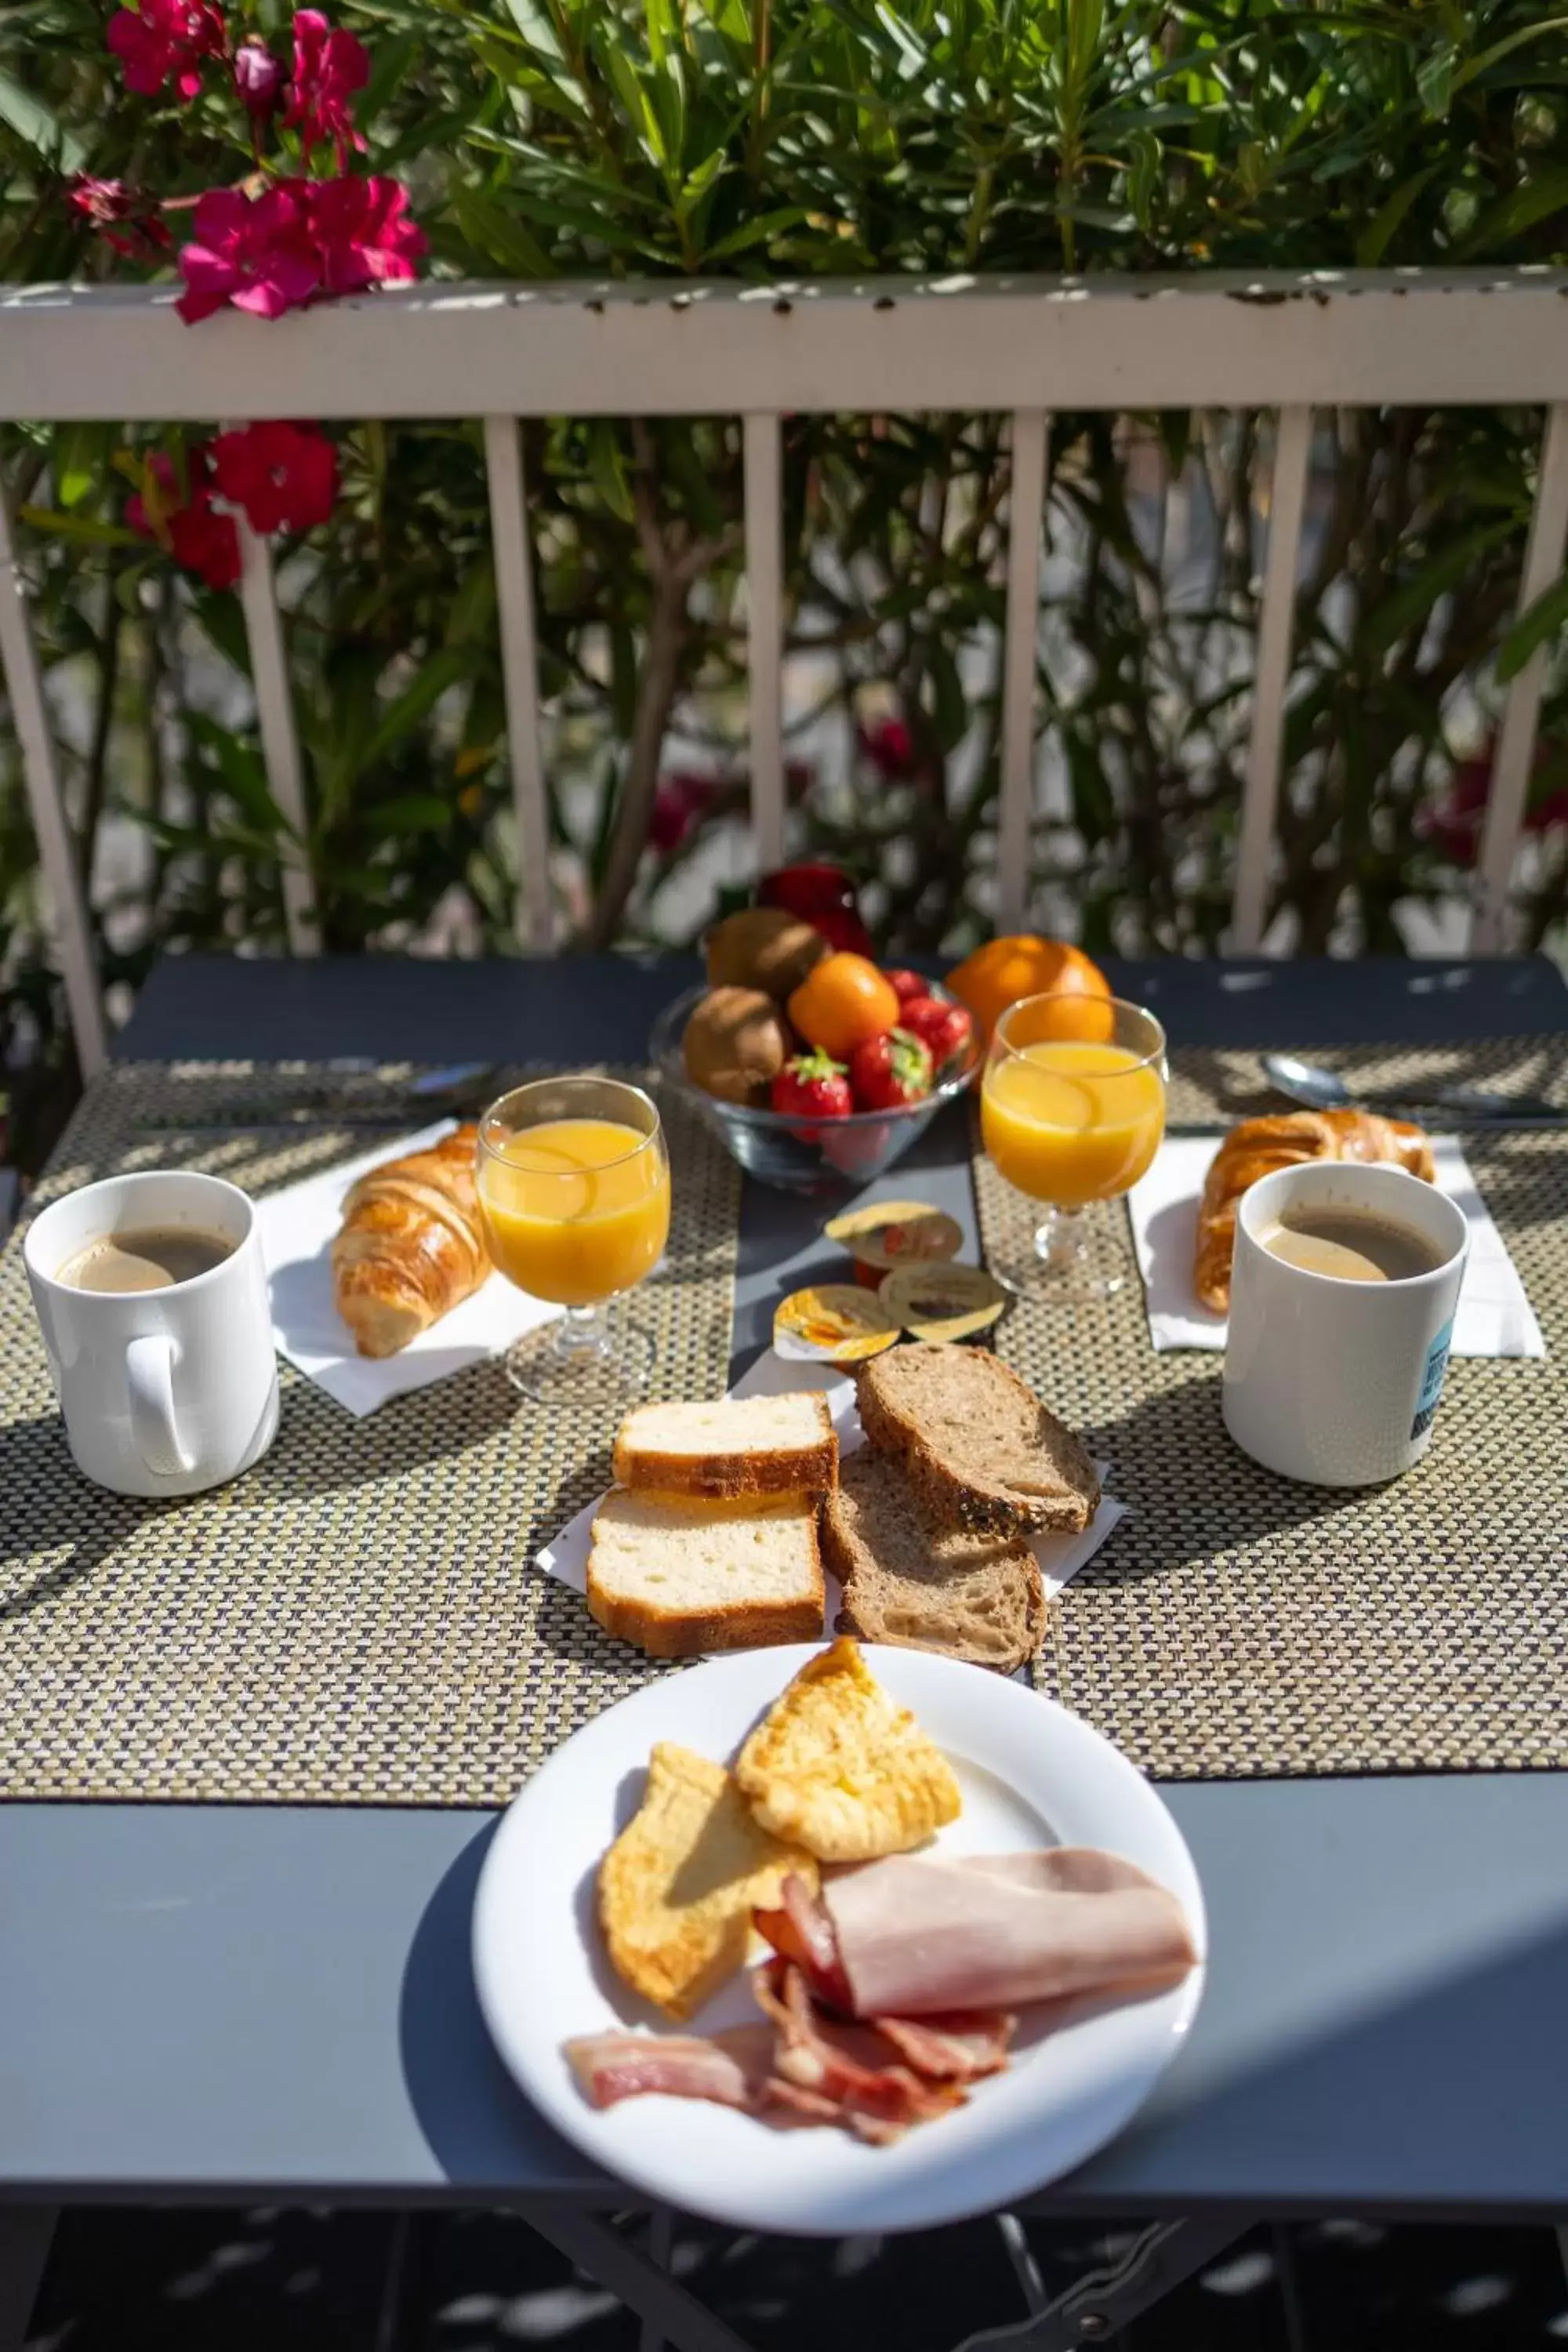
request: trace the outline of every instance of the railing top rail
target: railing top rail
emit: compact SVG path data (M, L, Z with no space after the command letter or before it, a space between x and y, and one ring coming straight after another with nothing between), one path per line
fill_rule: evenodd
M1148 408L1402 404L1510 404L1553 400L1568 388L1568 271L1218 272L1184 277L871 278L837 281L562 281L528 286L431 282L326 305L268 324L231 313L185 331L173 314L176 288L0 287L0 419L200 421L292 415L330 417L744 413L852 409Z

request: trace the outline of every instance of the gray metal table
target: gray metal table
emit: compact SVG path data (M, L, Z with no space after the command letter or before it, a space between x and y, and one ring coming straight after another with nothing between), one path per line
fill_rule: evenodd
M629 2200L544 2126L500 2072L478 2015L468 1965L468 1907L491 1821L468 1811L12 1805L0 1813L0 2189L20 2296L26 2206L111 2200L512 2204L686 2346L719 2344L689 2296L641 2264L592 2212ZM1196 2217L1212 2242L1245 2219L1319 2212L1552 2219L1568 2214L1568 1774L1174 1785L1165 1791L1202 1872L1213 1923L1211 1983L1191 2042L1132 2130L1038 2202L1042 2210ZM161 965L120 1043L121 1056L616 1056L638 1051L651 1010L688 975L684 962L268 964L203 958ZM1128 992L1157 1004L1179 1042L1238 1045L1568 1031L1568 989L1546 963L1156 963L1117 970ZM736 1363L763 1342L782 1267L808 1261L818 1211L748 1186L742 1209ZM952 1123L926 1140L919 1185L973 1225L962 1128Z

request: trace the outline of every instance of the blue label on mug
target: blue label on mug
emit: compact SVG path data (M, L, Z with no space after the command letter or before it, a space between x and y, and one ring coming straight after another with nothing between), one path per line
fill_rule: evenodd
M1452 1339L1453 1322L1451 1318L1432 1341L1426 1359L1411 1433L1412 1441L1421 1436L1432 1423L1440 1397Z

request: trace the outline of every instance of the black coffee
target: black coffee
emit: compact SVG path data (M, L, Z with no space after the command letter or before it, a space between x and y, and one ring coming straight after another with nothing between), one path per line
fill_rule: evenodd
M60 1269L57 1278L65 1285L93 1292L122 1294L152 1291L184 1282L220 1265L232 1254L235 1244L224 1236L181 1227L107 1234L90 1242Z
M1263 1247L1283 1261L1319 1275L1362 1282L1398 1281L1428 1273L1443 1263L1445 1255L1418 1232L1368 1213L1331 1208L1293 1210L1281 1223L1259 1236Z

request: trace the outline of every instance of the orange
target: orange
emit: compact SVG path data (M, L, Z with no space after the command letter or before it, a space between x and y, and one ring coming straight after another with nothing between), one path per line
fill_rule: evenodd
M899 998L890 982L869 960L849 951L837 951L820 961L787 999L788 1018L795 1030L810 1044L842 1060L859 1045L893 1028L899 1018Z
M1021 998L1048 992L1109 999L1112 993L1109 982L1089 957L1073 945L1035 935L1012 935L994 939L973 952L948 975L947 987L969 1009L986 1041L1003 1011ZM1082 1040L1089 1035L1081 1014L1060 1033ZM1049 1024L1031 1026L1038 1037L1054 1034ZM1107 1014L1102 1043L1110 1040L1113 1031Z

